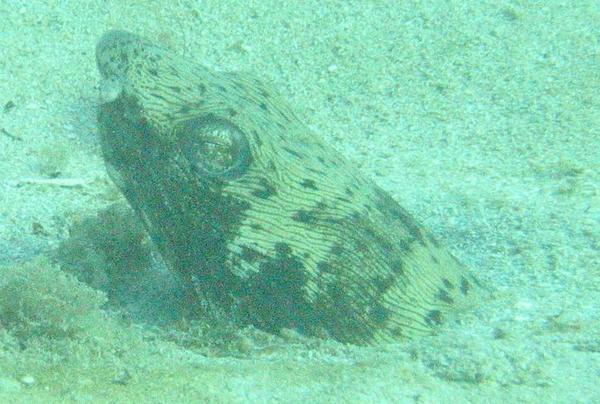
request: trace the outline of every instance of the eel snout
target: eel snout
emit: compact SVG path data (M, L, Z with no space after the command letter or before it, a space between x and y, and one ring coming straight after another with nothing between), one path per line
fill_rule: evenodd
M125 31L115 30L111 30L102 35L96 46L96 60L97 66L102 78L107 79L117 75L123 75L126 71L128 64L128 53L132 44L139 41L137 36ZM116 55L120 55L120 60L116 64L117 60L112 60ZM123 70L118 70L116 66L120 67ZM114 52L120 48L121 52Z

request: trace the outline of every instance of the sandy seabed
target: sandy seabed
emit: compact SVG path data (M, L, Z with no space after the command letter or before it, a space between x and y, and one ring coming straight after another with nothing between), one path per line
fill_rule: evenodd
M527 2L503 1L217 1L4 1L0 2L0 250L0 311L6 317L16 294L30 303L32 323L16 326L0 316L0 402L477 402L600 403L600 168L600 4L594 0ZM97 212L119 198L105 171L96 136L95 110L100 98L93 46L102 33L111 28L126 29L166 44L214 69L250 71L260 75L285 96L304 121L415 215L494 291L491 297L434 336L399 344L365 348L289 336L285 338L245 337L225 354L210 354L176 338L165 338L137 324L126 324L102 309L105 297L34 257L54 250L77 219ZM87 324L84 332L72 332L74 318Z

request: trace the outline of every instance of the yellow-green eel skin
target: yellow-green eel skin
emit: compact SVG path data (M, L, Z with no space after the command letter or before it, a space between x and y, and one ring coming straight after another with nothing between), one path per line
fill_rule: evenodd
M101 102L98 113L98 129L108 173L135 210L169 268L188 282L207 311L219 312L238 323L275 333L288 328L309 335L357 344L392 342L432 332L448 319L452 312L476 300L481 289L476 279L399 204L303 124L284 99L258 79L242 74L213 71L165 47L125 31L108 31L97 43L96 58L101 78Z

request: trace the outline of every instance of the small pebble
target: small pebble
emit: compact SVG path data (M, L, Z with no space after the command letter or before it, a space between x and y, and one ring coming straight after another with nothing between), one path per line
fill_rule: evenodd
M35 383L35 378L29 375L27 375L22 377L21 377L20 381L24 386L29 387L33 386Z
M112 381L113 383L121 385L126 385L130 382L132 377L127 369L122 369L116 376Z

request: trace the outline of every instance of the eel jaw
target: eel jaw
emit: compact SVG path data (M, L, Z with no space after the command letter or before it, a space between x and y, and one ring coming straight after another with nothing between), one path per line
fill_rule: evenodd
M100 81L100 103L103 104L109 103L114 101L123 93L124 87L123 81L117 78L105 78Z

